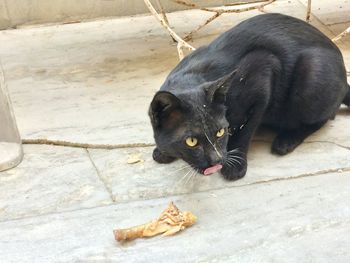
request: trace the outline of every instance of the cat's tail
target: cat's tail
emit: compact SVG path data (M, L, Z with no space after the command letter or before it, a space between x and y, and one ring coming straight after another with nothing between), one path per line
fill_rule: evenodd
M350 109L350 85L348 85L348 91L343 101L343 103L349 107Z

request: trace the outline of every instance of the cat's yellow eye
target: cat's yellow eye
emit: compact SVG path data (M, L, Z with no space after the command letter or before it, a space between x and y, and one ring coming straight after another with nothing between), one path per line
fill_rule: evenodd
M222 137L225 133L225 129L223 128L219 130L216 135L218 138Z
M196 138L192 137L188 137L186 140L186 144L190 147L193 147L197 145L198 141Z

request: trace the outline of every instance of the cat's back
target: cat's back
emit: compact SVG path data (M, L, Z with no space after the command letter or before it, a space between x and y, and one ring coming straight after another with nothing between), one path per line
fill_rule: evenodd
M264 14L253 17L240 23L231 29L224 33L210 44L210 49L218 51L231 50L237 53L256 48L264 48L278 53L280 52L287 53L291 51L297 51L304 48L313 47L325 48L333 50L340 53L337 47L333 42L317 29L304 21L290 16L274 13L270 14Z
M329 57L337 61L342 61L342 54L334 43L316 28L299 19L281 14L273 13L271 14L264 14L255 16L244 21L222 34L207 46L202 46L184 58L171 72L162 86L160 90L171 90L177 92L183 90L194 89L202 83L206 81L212 81L223 76L234 69L241 58L250 52L258 50L264 50L268 51L274 55L280 60L284 73L284 79L288 82L293 71L294 66L298 58L302 53L309 52L316 52L323 53L318 49L325 49L333 54Z

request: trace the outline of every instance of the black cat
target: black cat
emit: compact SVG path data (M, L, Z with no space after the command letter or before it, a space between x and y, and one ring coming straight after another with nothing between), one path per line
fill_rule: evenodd
M203 174L209 174L221 169L223 176L228 180L239 179L245 175L247 168L246 156L252 136L259 125L264 124L274 128L279 132L272 145L272 152L281 155L291 152L307 137L321 127L330 119L334 118L342 102L350 107L350 87L347 83L345 67L341 53L335 44L317 29L301 20L281 14L264 14L248 19L220 36L207 46L201 47L183 59L169 75L159 91L154 96L149 112L154 132L154 136L157 146L153 153L153 159L160 163L168 163L178 158L183 159Z

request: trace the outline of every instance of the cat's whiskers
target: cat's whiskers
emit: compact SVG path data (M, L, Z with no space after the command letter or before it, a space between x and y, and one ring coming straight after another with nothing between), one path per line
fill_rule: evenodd
M244 153L240 150L238 149L240 148L235 148L237 149L234 149L230 151L227 152L227 158L234 158L239 159L245 162L246 160L246 159L238 155L237 154L239 154L243 155ZM236 154L234 153L238 153Z
M193 169L189 169L187 173L179 180L177 184L180 184L187 176L192 170Z
M242 166L242 162L246 163L246 159L240 156L239 155L239 154L243 155L243 152L238 149L240 148L237 148L227 152L227 155L225 161L229 166L234 166L236 167L238 165Z
M192 190L194 190L194 188L196 181L196 177L198 173L198 169L196 169L195 168L193 177L192 182Z
M192 185L194 186L197 174L198 174L198 169L194 169L193 177L192 181Z
M231 166L236 166L236 164L240 164L238 162L231 160L226 160L225 163L229 164Z
M190 172L190 174L184 185L186 186L196 171L194 170L193 169L191 174Z
M235 167L237 166L233 163L226 162L226 166L227 165L231 167Z
M239 160L232 159L228 159L227 161L226 159L226 162L232 164L233 165L237 164L242 165L241 162L237 161Z
M194 168L192 175L191 173L191 181L193 185L194 179L195 177L197 172L196 171Z
M239 159L238 159L234 156L227 156L226 159L228 161L232 160L237 161L241 160Z
M228 158L233 158L238 159L244 161L245 161L245 159L239 156L235 155L230 155L232 156L228 156Z
M187 168L191 167L191 165L186 165L182 167L168 173L167 176L179 171L183 170Z
M242 161L244 161L244 159L240 159L236 157L238 156L232 156L228 158L227 159L227 160L236 162L240 164L243 164L239 161L241 160Z
M177 186L185 180L186 180L183 185L187 185L189 181L195 177L199 170L198 169L193 167L192 165L189 165L185 167L190 167L189 171L176 183L176 187Z

